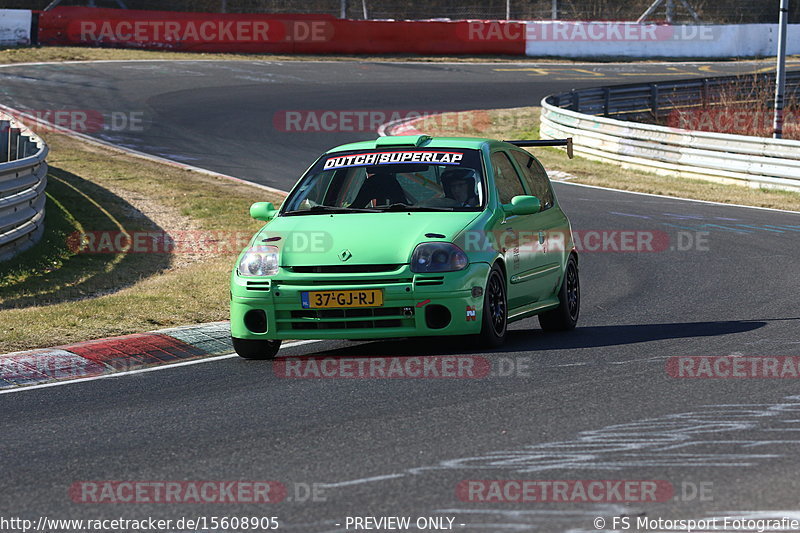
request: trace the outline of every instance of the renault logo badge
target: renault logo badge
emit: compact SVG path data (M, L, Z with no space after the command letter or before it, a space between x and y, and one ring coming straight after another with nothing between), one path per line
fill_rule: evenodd
M352 258L352 254L349 249L346 249L341 251L338 255L341 261L345 262Z

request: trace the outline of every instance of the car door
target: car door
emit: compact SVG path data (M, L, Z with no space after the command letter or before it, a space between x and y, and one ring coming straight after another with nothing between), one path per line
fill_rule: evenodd
M532 223L529 227L531 233L520 237L520 243L522 262L520 276L524 283L532 286L533 293L540 299L550 296L557 290L561 277L564 253L564 244L569 228L566 217L556 204L554 194L545 170L535 158L523 150L511 150L511 154L521 173L528 194L535 196L540 200L541 208L540 212L530 217Z
M523 266L522 251L519 245L519 235L525 232L530 224L529 216L513 215L507 215L499 219L492 231L500 251L504 258L507 272L508 302L509 310L525 305L531 301L530 294L523 285L511 281L517 279L522 271ZM507 153L498 149L491 154L491 162L493 169L495 187L499 202L504 205L510 204L513 197L525 194L525 190L519 175Z

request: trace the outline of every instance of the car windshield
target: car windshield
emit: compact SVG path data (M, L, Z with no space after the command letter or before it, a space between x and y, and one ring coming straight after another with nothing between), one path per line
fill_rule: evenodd
M281 214L292 215L327 213L345 213L403 211L479 211L485 206L486 198L480 154L478 150L446 149L383 149L330 154L320 159L309 171L284 204Z

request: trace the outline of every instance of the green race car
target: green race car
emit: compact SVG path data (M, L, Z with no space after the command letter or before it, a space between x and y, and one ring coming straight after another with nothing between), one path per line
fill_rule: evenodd
M240 255L231 276L231 330L234 350L244 358L269 359L276 355L282 339L368 339L444 335L477 335L485 346L498 346L505 341L508 323L536 315L545 330L570 330L577 324L580 306L578 260L568 219L562 211L543 166L520 146L566 146L571 157L571 139L552 141L504 141L470 138L437 138L417 135L393 136L339 146L323 154L299 180L278 211L271 203L257 202L250 209L251 216L266 223Z

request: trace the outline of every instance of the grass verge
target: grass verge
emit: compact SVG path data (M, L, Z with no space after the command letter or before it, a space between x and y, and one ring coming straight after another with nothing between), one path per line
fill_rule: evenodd
M90 145L60 134L42 134L50 147L45 232L39 244L10 261L0 264L0 353L182 325L227 319L228 312L228 276L236 254L260 224L248 217L248 207L256 199L281 203L282 197L241 184L140 159ZM93 250L107 253L81 253L71 235L94 231L108 232L112 237L120 232L146 232L160 238L166 231L178 241L170 253L108 253L114 243L92 242Z
M709 181L668 177L636 170L626 169L616 165L594 161L577 156L570 161L562 150L550 148L531 150L548 170L565 172L575 176L571 182L632 191L727 203L800 211L800 193L724 184ZM517 108L455 113L425 119L416 124L416 128L431 135L443 136L469 136L505 139L539 139L540 107Z
M444 56L424 56L403 54L357 55L334 54L328 55L200 53L114 48L102 48L74 46L31 46L0 49L0 64L41 62L108 60L157 60L161 59L180 60L207 60L324 61L379 62L448 62L481 63L535 62L540 63L606 63L629 62L631 58L622 57L610 58L564 58L491 55L465 56L460 55ZM670 58L636 59L637 63L648 63L671 62ZM774 61L768 58L749 58L754 61L763 60L767 62ZM691 60L686 58L677 58L671 61L680 62ZM788 56L790 60L800 59L800 56Z
M78 47L60 46L56 47L33 46L13 48L0 49L0 64L40 62L80 61L103 60L214 60L311 61L392 62L493 62L501 63L514 62L531 62L532 58L521 56L427 56L392 54L374 55L345 55L261 54L203 53L142 50L137 49ZM578 62L571 59L550 58L535 60L539 62L562 63Z

